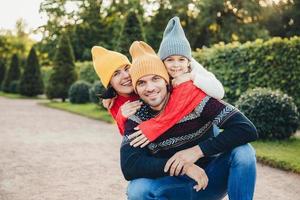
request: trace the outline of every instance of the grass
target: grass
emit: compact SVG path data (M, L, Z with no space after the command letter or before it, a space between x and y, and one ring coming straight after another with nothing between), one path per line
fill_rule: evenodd
M293 137L291 138L286 140L280 141L256 141L252 143L252 144L256 150L256 153L258 161L265 164L288 171L291 171L300 174L300 138L298 137Z
M113 123L113 120L109 113L107 111L100 107L95 104L91 103L81 104L72 104L69 102L58 102L53 101L49 102L44 102L39 104L44 105L46 105L45 106L58 109L67 111L73 113L88 117L89 118L100 120L110 123Z
M0 92L0 96L5 97L11 99L41 99L41 97L36 97L38 96L33 97L29 97L20 95L21 94L8 93L1 91Z

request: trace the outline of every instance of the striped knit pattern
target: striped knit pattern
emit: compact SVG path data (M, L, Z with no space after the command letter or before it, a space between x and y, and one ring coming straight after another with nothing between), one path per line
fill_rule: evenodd
M147 146L151 154L158 157L163 157L167 158L171 156L176 152L196 145L210 137L213 137L213 130L212 128L213 124L219 126L223 124L227 119L238 111L236 108L222 101L220 101L210 97L206 97L194 110L166 132L154 141ZM132 123L132 127L134 127L143 121L145 121L155 116L157 113L153 112L149 106L143 105L141 109L134 115L129 118L128 123ZM122 145L123 145L129 142L128 138L124 137Z

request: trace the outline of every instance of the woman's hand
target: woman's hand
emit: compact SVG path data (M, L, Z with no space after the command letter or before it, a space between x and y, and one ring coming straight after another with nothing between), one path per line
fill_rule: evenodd
M172 83L173 87L175 87L181 84L182 83L192 80L192 76L191 73L187 73L183 74L173 79L172 78Z
M197 182L197 184L193 187L197 192L202 189L204 190L207 186L209 181L207 176L204 170L198 166L194 164L188 164L187 166L186 164L184 171L185 169L185 174Z
M115 98L111 98L113 99L103 99L102 102L103 106L107 109L111 109L112 105L113 106Z
M142 132L137 126L135 129L135 130L139 130L135 132L129 136L128 135L128 139L133 139L130 143L131 146L136 147L140 146L142 148L149 144L150 142L149 140Z
M182 171L181 175L185 174L184 173L183 169L185 165L192 163L194 163L203 156L203 153L198 145L195 146L184 150L182 150L174 154L167 162L164 169L165 172L170 171L170 176L176 175L177 176L179 175L181 171Z
M142 103L143 102L141 102L137 100L137 101L130 102L128 101L121 106L120 109L121 113L123 117L127 118L132 115L136 113L137 110L141 107Z

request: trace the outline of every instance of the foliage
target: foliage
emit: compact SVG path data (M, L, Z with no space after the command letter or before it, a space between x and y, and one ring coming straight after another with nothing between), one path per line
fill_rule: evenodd
M84 62L77 62L75 65L77 66L75 67L79 69L79 80L83 80L88 82L92 84L93 83L98 80L99 80L99 78L96 73L94 69L93 64L94 63L86 61Z
M9 92L13 94L18 94L20 90L20 81L18 80L14 80L10 82L9 88Z
M249 91L242 95L236 103L238 108L254 123L257 129L260 139L284 139L288 138L295 133L299 124L299 114L295 105L292 98L285 94L279 91L272 91L267 88L256 88Z
M259 140L252 143L256 151L256 154L258 161L271 166L274 167L289 171L295 172L299 174L300 174L300 138L298 137L294 137L284 140L277 141L271 140L273 141L267 140L261 141Z
M244 44L234 43L225 45L223 44L216 45L212 48L199 50L194 55L204 66L213 71L218 78L224 85L226 98L229 102L234 103L239 97L243 91L257 87L267 87L275 90L279 89L285 93L293 97L298 107L300 106L300 40L299 36L289 39L274 38L264 42L261 39L254 42L248 42Z
M44 88L47 88L48 86L49 80L51 76L51 75L53 72L53 67L49 66L43 66L45 67L41 67L41 74L43 82Z
M7 73L6 74L3 84L2 88L4 92L11 92L10 90L11 86L11 82L19 80L21 71L20 73L19 63L19 59L17 54L14 54L11 59L10 67L9 68Z
M3 81L5 77L6 69L5 62L2 60L0 60L0 89L1 91L1 86Z
M300 36L300 21L298 20L300 17L300 0L290 0L288 1L279 1L277 4L273 3L273 5L265 8L262 16L262 20L261 24L264 25L269 32L271 36L290 37L296 35Z
M96 81L90 89L89 91L89 95L90 101L96 104L99 104L99 96L97 95L103 94L105 90L104 86L102 85L100 81ZM101 103L100 105L102 105Z
M31 96L29 97L35 96L41 94L43 94L43 81L41 75L39 62L34 48L33 46L28 56L26 65L22 76L20 82L20 94L26 96Z
M50 76L48 86L47 84L46 94L49 99L57 98L61 98L63 102L68 96L68 91L71 85L72 84L76 81L77 77L75 70L74 57L72 48L70 44L69 37L68 39L67 35L63 34L59 42L56 52L55 58L53 62L53 72Z
M145 41L145 37L142 25L138 17L135 12L131 12L126 16L126 20L122 28L122 29L118 43L118 45L117 50L122 53L128 57L130 56L129 52L129 48L132 43L137 40L140 41Z
M48 103L43 103L41 104L49 107L67 111L91 118L94 119L100 120L111 123L114 121L111 116L107 111L106 109L100 108L100 107L96 105L91 103L81 104L73 104L69 102L46 102Z
M89 102L89 90L91 86L88 82L82 81L76 81L76 82L72 84L70 88L68 93L69 95L69 99L71 103L78 104L85 103Z

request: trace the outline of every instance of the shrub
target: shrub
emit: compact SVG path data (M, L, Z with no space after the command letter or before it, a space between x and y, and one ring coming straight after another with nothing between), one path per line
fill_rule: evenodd
M267 87L274 90L279 89L285 93L293 97L297 106L300 107L300 37L294 37L289 39L273 38L267 41L257 40L253 42L249 42L242 44L236 43L215 45L213 48L205 48L200 50L194 54L195 58L201 62L204 66L213 72L224 85L226 98L228 102L233 103L239 98L243 91L257 87Z
M0 89L1 91L1 86L5 76L6 70L6 62L5 64L4 60L0 60Z
M26 96L35 96L41 94L43 94L44 86L43 81L41 75L39 62L34 47L32 47L28 56L24 71L20 81L20 94Z
M96 81L100 80L96 73L94 69L93 64L92 62L87 62L87 61L85 62L77 62L76 64L76 68L79 68L79 80L87 81L88 82L92 84Z
M272 91L267 88L257 88L248 91L242 95L236 103L237 107L254 123L257 129L260 139L283 139L288 138L296 132L298 125L299 121L299 114L296 106L292 98L278 90Z
M9 92L11 93L15 93L15 94L19 93L20 83L20 81L19 80L15 80L11 82L9 86Z
M76 80L77 79L77 75L75 70L74 57L73 52L68 36L65 34L63 34L60 39L56 51L53 63L53 72L49 78L49 82L46 89L46 94L49 99L57 98L61 98L64 103L65 100L68 96L68 92L70 87Z
M91 86L88 82L82 81L77 81L73 84L72 84L70 88L68 94L69 92L69 99L71 103L78 104L85 103L89 102L89 90Z
M11 86L11 82L16 81L20 79L21 72L20 71L19 62L19 58L17 54L14 54L11 59L10 67L9 68L6 74L4 79L2 88L4 92L13 92L11 91L10 90Z
M99 104L99 97L96 95L102 94L103 94L103 93L105 90L104 86L102 85L100 81L96 81L90 89L89 91L89 95L90 101L94 103Z
M117 51L121 53L122 53L128 57L130 56L128 50L131 44L135 41L146 41L146 40L143 27L141 21L137 15L136 13L131 11L127 15L124 23L120 32L120 37L119 35L118 42Z
M52 73L53 73L53 68L49 66L44 66L42 67L41 68L41 74L44 86L46 88L48 87L48 83Z

